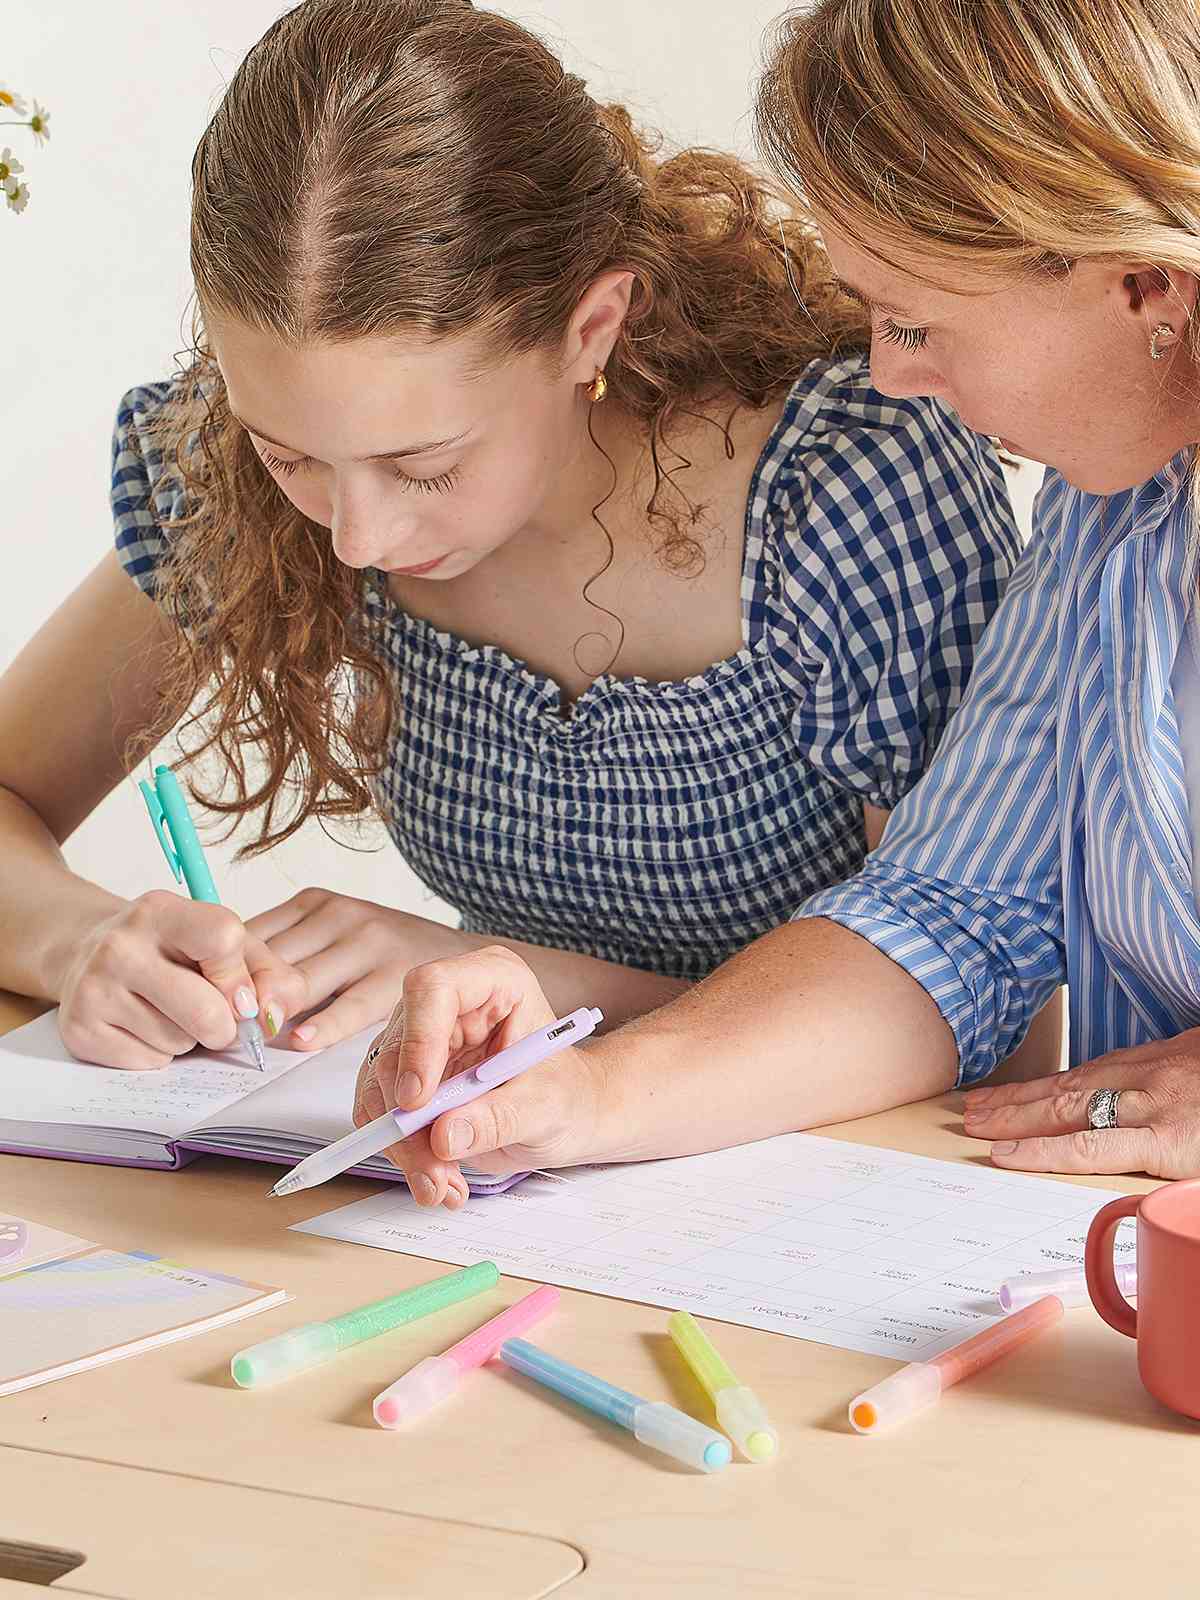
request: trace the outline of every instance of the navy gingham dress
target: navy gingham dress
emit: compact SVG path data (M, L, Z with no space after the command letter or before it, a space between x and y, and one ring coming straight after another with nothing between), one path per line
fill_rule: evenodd
M398 733L375 789L379 810L397 848L430 889L456 907L468 931L566 949L684 979L697 980L763 932L785 922L810 894L857 871L865 856L862 802L891 809L920 777L966 685L978 637L999 599L1021 544L992 447L935 400L885 398L871 388L866 358L810 364L792 390L756 465L745 514L741 649L693 677L667 683L600 675L562 716L559 685L493 645L474 646L402 611L389 596L383 572L367 571L362 599L399 699ZM178 492L140 431L169 390L161 382L132 389L121 402L113 442L113 505L119 558L140 587L153 597L156 567L168 546L158 521L179 510Z

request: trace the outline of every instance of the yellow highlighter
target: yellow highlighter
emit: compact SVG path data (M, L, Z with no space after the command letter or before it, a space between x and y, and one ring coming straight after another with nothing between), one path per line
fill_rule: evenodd
M667 1321L670 1336L694 1374L714 1403L718 1423L750 1461L762 1463L774 1459L778 1452L778 1437L758 1398L751 1389L740 1383L690 1312L674 1312Z

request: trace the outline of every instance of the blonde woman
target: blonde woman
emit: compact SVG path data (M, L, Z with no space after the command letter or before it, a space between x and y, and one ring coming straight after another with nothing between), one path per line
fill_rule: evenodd
M1195 448L1200 436L1196 294L1200 263L1200 13L1186 0L821 0L785 22L762 89L758 121L766 150L811 207L839 279L872 315L872 382L891 397L931 396L1048 467L1030 543L984 641L968 695L929 773L899 807L862 873L817 897L686 996L506 1089L396 1153L398 1159L442 1175L452 1153L503 1166L679 1154L846 1117L984 1080L1064 978L1071 988L1071 1074L970 1093L965 1122L1001 1166L1054 1171L1200 1173L1200 538ZM419 969L407 985L408 1034L380 1058L371 1104L392 1099L397 1066L420 1082L410 1104L482 1037L505 1038L545 1020L545 1002L508 952Z
M288 1047L315 1050L384 1017L412 965L502 940L529 959L559 1007L597 1003L614 1022L662 1004L788 915L805 895L856 870L890 809L920 776L966 684L974 648L1019 551L995 450L938 399L886 400L870 387L867 316L836 287L808 222L774 210L760 175L711 150L660 156L620 107L599 105L535 35L464 0L309 0L276 21L237 71L193 161L192 258L199 310L196 347L183 373L131 389L119 407L112 460L116 547L0 683L0 983L60 1001L63 1035L76 1055L117 1068L157 1067L193 1045L228 1045L237 1012L260 1010ZM207 713L188 741L223 758L225 815L256 815L258 849L284 838L304 820L380 812L400 853L463 917L458 929L315 888L242 926L232 912L153 892L127 903L68 873L57 845L119 779L132 756L177 722L200 692ZM465 1194L457 1173L424 1197ZM58 685L49 719L37 689Z

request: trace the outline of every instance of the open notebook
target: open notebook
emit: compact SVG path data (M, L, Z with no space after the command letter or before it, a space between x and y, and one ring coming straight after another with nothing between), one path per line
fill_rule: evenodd
M327 1050L309 1056L266 1047L266 1074L248 1066L239 1055L195 1052L156 1072L123 1071L79 1063L70 1055L60 1037L54 1011L0 1038L0 1150L13 1153L169 1169L183 1166L203 1152L291 1165L352 1130L351 1110L358 1069L383 1021ZM402 1174L380 1155L351 1170L361 1176L403 1182ZM500 1193L524 1174L500 1178L467 1173L472 1193Z
M0 1397L220 1327L285 1302L286 1292L143 1253L116 1251L26 1219L0 1216L0 1328Z

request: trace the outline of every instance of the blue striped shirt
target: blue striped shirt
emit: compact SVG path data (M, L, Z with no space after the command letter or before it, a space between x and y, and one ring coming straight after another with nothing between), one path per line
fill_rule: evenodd
M984 636L968 691L927 774L895 811L881 845L857 876L808 900L796 915L829 917L875 944L927 989L956 1036L960 1084L979 1080L1016 1047L1037 1011L1064 980L1069 984L1071 1065L1118 1048L1163 1039L1200 1023L1200 923L1192 890L1190 818L1170 677L1200 569L1184 452L1139 488L1108 497L1088 495L1049 473L1034 508L1034 535Z

